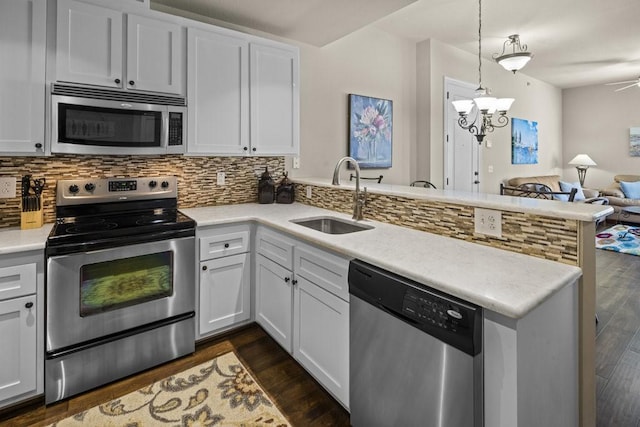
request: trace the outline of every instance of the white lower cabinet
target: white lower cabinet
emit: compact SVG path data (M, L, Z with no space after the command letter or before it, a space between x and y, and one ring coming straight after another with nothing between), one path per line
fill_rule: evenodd
M255 285L256 321L337 399L347 408L349 407L349 312L347 276L349 260L298 241L268 229L261 227L256 234L256 266Z
M31 391L36 391L36 342L36 295L26 296L27 297L16 298L0 302L0 335L4 343L0 348L0 401Z
M293 339L293 356L300 363L341 402L348 408L349 402L349 390L348 386L349 372L349 303L315 285L311 282L298 275L294 292Z
M251 226L247 224L217 227L204 227L197 230L197 239L199 247L199 277L197 337L203 338L228 329L243 322L248 322L251 318L251 256L250 247Z
M201 262L200 281L200 307L199 327L200 336L235 324L250 318L250 260L250 254L245 253L207 261Z
M293 293L292 272L258 253L256 265L256 320L287 352L292 352L292 333Z
M44 291L44 256L41 250L0 256L0 408L14 404L43 392L44 338L43 312L41 301Z

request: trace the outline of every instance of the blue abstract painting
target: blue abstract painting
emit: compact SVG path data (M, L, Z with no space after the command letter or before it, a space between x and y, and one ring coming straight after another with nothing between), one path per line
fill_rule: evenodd
M349 154L356 160L361 168L390 168L392 164L392 158L393 110L392 101L359 95L349 94Z
M524 120L525 119L512 118L512 164L538 164L538 123L534 121Z

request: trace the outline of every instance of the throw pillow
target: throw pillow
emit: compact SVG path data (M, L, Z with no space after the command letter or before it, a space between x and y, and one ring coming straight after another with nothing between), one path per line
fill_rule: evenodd
M627 182L621 181L620 186L626 198L635 199L640 199L640 181L631 182Z
M577 189L574 199L576 201L585 200L585 196L581 186L579 182L570 183L561 181L559 183L562 192L571 192L572 189L575 188ZM558 200L568 201L569 195L556 195L558 198Z

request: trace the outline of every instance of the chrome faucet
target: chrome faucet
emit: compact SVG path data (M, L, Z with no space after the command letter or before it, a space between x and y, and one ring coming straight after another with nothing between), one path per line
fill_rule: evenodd
M332 185L340 185L339 178L339 173L341 165L346 161L350 161L354 165L356 176L356 183L355 192L353 198L353 220L363 220L363 207L365 206L367 197L367 191L365 187L363 192L360 192L360 169L356 160L351 157L347 156L340 159L337 163L333 173Z

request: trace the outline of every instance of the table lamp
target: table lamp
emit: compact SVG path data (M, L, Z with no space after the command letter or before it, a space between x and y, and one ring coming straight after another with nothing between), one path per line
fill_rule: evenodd
M591 166L596 166L597 164L586 154L579 154L573 158L568 164L571 165L575 165L577 170L578 174L579 181L581 186L584 186L584 182L586 174L587 169Z

